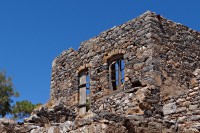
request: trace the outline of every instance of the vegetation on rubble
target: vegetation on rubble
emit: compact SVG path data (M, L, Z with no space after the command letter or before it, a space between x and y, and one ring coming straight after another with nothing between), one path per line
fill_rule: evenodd
M29 101L25 100L21 101L17 101L14 105L14 101L11 99L14 97L19 97L19 93L17 91L14 87L11 77L7 77L5 71L0 71L0 118L3 117L5 117L7 115L11 115L16 119L21 119L30 115L33 110L34 109L41 105L42 104L34 104Z
M16 102L16 103L12 108L12 113L15 119L16 118L21 119L25 117L28 117L34 109L41 105L42 104L32 104L30 101L26 100L22 100L24 101Z
M7 72L4 71L0 72L0 117L5 117L7 114L12 113L12 105L11 105L13 102L14 101L10 98L14 97L18 97L19 95L19 93L15 90L13 86L12 79L10 77L6 77L6 73Z

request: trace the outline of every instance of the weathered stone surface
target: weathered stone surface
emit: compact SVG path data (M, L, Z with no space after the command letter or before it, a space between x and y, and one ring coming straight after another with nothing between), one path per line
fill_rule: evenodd
M184 123L187 119L187 117L185 116L181 116L183 117L179 117L177 121L179 123Z
M189 110L195 110L199 108L199 104L195 104L197 105L189 105Z
M169 104L165 104L163 107L163 111L164 115L168 115L176 112L176 107L177 109L176 103L167 103Z
M176 113L178 113L186 111L188 109L185 107L180 107L182 108L177 108Z

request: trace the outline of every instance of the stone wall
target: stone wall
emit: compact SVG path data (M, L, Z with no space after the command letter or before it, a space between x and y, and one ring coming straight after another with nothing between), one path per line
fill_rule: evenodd
M159 105L160 99L160 92L158 88L156 86L152 85L151 86L141 87L135 87L135 88L119 92L117 92L111 95L109 95L95 102L95 104L92 108L91 111L95 113L106 112L114 113L115 114L120 116L133 115L144 115L145 117L154 116L161 118L162 112L162 105Z
M87 41L83 42L77 51L70 49L64 52L53 61L52 73L51 90L51 100L54 101L61 99L65 102L66 105L73 106L77 106L79 98L78 89L78 73L83 70L87 68L90 72L90 88L91 92L90 96L93 102L101 97L114 93L109 87L108 76L108 61L113 55L123 54L124 61L125 65L125 84L119 89L130 89L134 87L135 82L140 81L142 85L146 85L147 83L151 82L151 75L145 74L152 70L153 70L152 60L153 48L153 40L147 35L151 30L151 19L154 14L148 12L120 26L114 27Z
M116 26L87 41L83 42L77 51L70 48L69 50L65 51L53 61L51 88L51 101L57 101L61 102L68 107L74 110L78 116L79 104L79 72L87 69L90 73L90 112L97 114L104 112L108 112L113 113L118 116L141 115L146 118L155 118L162 121L162 125L168 123L169 129L178 130L184 132L182 127L187 127L188 122L191 128L191 122L196 123L200 122L199 105L199 76L198 76L200 65L200 33L185 26L168 20L161 16L149 11L142 15L119 26ZM125 81L120 88L114 91L109 86L109 68L108 60L114 56L115 55L123 55L125 66L124 75Z
M160 18L160 21L156 22L153 23L154 27L153 33L154 32L157 36L158 34L158 41L155 42L154 53L153 57L155 61L154 66L155 71L159 72L161 76L162 80L162 85L161 89L163 100L164 100L171 96L173 97L187 91L192 88L193 88L193 83L191 83L195 80L192 80L194 77L193 73L195 70L200 68L200 36L199 32L198 32L180 24L178 24L164 18Z
M165 116L164 119L166 120L170 120L177 124L179 127L179 129L184 129L185 127L189 127L192 125L199 125L200 117L200 71L198 68L197 70L193 72L194 76L195 76L194 80L196 80L196 84L192 84L195 85L187 91L182 93L181 95L176 95L176 97L172 97L166 100L164 105L163 108L163 112Z

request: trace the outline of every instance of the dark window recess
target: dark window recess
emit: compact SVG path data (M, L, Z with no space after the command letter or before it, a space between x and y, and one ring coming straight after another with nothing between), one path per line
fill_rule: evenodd
M114 90L118 90L117 89L121 88L121 87L124 82L124 66L125 68L124 64L123 55L118 55L113 57L108 61L109 67L109 81L110 89Z
M101 70L97 69L97 73L100 73L100 71Z
M140 81L138 80L136 80L132 82L132 88L137 87L141 87L142 85Z

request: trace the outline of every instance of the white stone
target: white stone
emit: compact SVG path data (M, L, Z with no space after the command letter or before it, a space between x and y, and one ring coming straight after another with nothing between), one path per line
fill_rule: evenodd
M147 38L151 38L152 37L152 33L147 33L146 36Z
M102 109L104 108L102 104L99 108L99 110L104 110Z
M123 102L125 103L129 103L129 100L127 99Z
M164 115L168 115L176 112L176 109L177 107L175 102L171 103L169 103L164 105L163 107L163 111Z
M185 116L181 117L179 117L177 121L178 123L182 123L182 122L186 121L187 117Z
M200 75L200 69L197 69L192 73L196 76Z
M50 127L48 130L48 133L54 133L54 127Z
M198 88L200 87L197 87L193 88L195 91L200 89Z
M74 122L70 121L66 121L66 122L60 125L59 128L61 129L61 133L65 133L73 129L71 128L74 126Z

